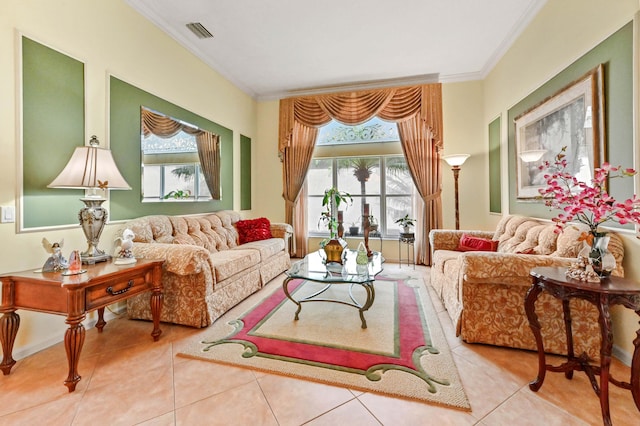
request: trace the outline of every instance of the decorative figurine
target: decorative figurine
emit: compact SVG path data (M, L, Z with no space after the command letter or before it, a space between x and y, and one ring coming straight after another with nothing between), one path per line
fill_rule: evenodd
M64 238L59 242L50 243L46 238L42 238L42 244L47 253L51 253L49 257L46 261L42 268L42 272L58 272L68 268L68 264L67 260L63 257L62 252L62 248L64 244Z
M115 242L119 241L120 243L116 250L117 255L114 263L119 265L136 263L137 261L132 252L133 242L135 235L132 230L127 228L123 232L121 237L116 238Z
M67 270L62 274L66 276L71 275L75 275L84 273L87 271L82 269L82 263L80 254L79 250L75 250L71 252L69 259L69 265Z

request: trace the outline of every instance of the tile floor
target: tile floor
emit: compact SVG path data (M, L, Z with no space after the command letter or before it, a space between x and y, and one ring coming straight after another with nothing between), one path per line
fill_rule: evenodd
M67 374L66 355L62 343L18 361L9 376L0 376L0 425L190 425L194 424L217 425L381 425L569 425L602 424L598 400L584 374L576 373L572 381L566 380L562 374L548 373L543 387L537 394L529 390L528 383L537 373L536 355L532 352L463 343L456 337L450 321L440 304L435 302L473 411L467 412L324 385L176 356L182 346L205 334L207 330L164 324L161 339L154 343L150 337L151 323L118 318L109 322L101 335L94 329L88 330L79 367L82 379L73 394L62 383ZM629 392L612 386L610 390L612 418L614 425L639 425L640 417ZM628 380L629 368L616 361L612 368L615 377ZM281 285L282 277L270 283L266 291ZM427 274L428 268L416 267L416 273ZM386 264L385 270L397 269L397 265ZM264 298L264 290L252 298Z

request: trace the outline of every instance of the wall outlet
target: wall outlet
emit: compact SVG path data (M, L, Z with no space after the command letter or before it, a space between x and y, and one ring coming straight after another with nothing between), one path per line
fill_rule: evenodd
M15 207L13 206L0 206L0 223L11 223L15 222Z

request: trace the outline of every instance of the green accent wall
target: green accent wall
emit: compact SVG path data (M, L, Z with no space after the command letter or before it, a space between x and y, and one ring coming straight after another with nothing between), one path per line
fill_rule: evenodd
M508 133L509 207L511 213L550 219L558 214L558 210L551 210L540 201L516 200L515 173L516 164L515 151L515 129L514 118L534 106L569 84L575 81L600 64L604 64L605 118L606 158L611 164L626 167L633 167L634 152L633 145L633 24L630 22L521 101L508 111L509 128ZM634 179L616 179L610 181L610 193L614 198L623 200L632 196L634 191ZM609 221L606 226L621 226Z
M122 174L132 188L132 191L110 191L110 219L115 220L126 220L146 215L163 214L169 215L202 213L233 208L233 132L229 129L116 78L111 75L110 80L110 146L115 160ZM221 142L221 171L222 199L205 202L185 202L163 201L142 203L141 188L140 107L144 106L177 119L182 120L219 135Z
M46 187L64 168L76 147L84 144L84 64L77 60L27 38L22 36L22 82L23 146L22 220L21 229L77 224L79 210L85 205L79 200L85 195L83 190L51 189Z
M251 210L251 200L252 196L251 191L251 178L252 180L251 171L251 139L241 134L240 139L240 165L241 169L240 173L241 177L241 210Z
M501 129L501 119L499 117L490 123L488 128L489 134L489 182L490 204L490 213L501 213Z

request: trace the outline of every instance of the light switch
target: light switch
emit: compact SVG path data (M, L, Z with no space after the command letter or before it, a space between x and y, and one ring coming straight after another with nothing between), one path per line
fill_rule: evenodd
M0 223L11 223L15 222L15 207L13 206L0 206Z

